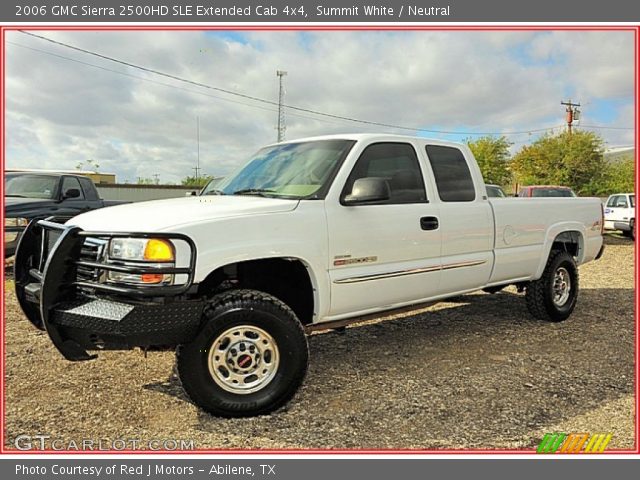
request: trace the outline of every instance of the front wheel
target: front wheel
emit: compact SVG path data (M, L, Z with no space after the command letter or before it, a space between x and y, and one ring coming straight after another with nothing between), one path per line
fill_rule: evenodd
M555 322L559 322L568 318L575 308L578 292L578 271L574 259L569 253L561 251L552 251L542 276L539 280L530 282L526 288L526 299L528 310L535 318Z
M266 414L280 407L293 397L303 380L306 373L308 361L308 346L302 325L292 310L273 296L254 290L232 290L213 297L204 310L202 330L191 343L179 347L177 353L177 369L184 389L193 402L203 409L215 415L226 417L241 417Z

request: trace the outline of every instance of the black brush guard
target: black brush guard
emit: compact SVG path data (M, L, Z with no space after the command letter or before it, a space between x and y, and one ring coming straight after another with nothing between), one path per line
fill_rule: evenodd
M197 333L204 304L199 300L190 300L187 292L192 288L196 258L196 246L188 236L175 233L108 232L89 232L75 226L63 225L49 220L34 220L24 230L15 255L15 285L18 302L30 322L39 329L46 331L54 345L66 359L74 361L89 360L96 357L85 350L145 348L161 346L173 346L190 341ZM87 238L108 242L111 238L158 238L185 242L190 249L189 267L161 267L145 265L123 265L83 259L81 254ZM176 285L127 285L101 282L102 273L111 271L138 275L147 274L186 275L186 282ZM78 276L79 268L99 272L95 279Z

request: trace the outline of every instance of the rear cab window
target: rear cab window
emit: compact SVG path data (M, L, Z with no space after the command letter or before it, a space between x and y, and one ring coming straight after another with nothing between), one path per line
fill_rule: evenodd
M91 179L87 178L82 178L82 176L79 180L82 187L82 190L86 199L90 201L98 200L97 192L95 187Z
M463 153L458 148L446 146L434 145L426 145L426 151L433 173L437 189L440 199L444 202L470 202L476 200L476 192L475 187L469 167Z

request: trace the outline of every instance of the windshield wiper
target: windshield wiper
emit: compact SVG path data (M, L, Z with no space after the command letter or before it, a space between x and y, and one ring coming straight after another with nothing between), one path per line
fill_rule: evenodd
M225 193L221 190L211 190L207 192L203 195L225 195Z
M23 195L15 194L5 194L6 197L11 197L28 198Z
M249 195L268 196L263 194L267 193L276 193L275 191L270 189L256 188L248 188L246 189L241 189L233 192L233 195Z

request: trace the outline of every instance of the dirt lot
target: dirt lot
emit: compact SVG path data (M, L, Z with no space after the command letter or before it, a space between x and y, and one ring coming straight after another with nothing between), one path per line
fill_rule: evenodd
M65 443L87 439L137 439L144 446L149 439L191 439L197 449L240 449L345 448L350 449L535 448L546 431L613 433L610 448L634 448L634 301L633 244L624 238L608 236L604 258L581 268L581 290L575 314L563 324L543 323L528 316L523 299L511 288L497 295L473 294L433 306L418 313L348 328L344 334L333 332L310 336L311 364L304 386L291 404L276 413L261 418L224 420L202 413L184 397L178 380L172 375L173 353L150 353L146 360L140 352L106 352L93 362L71 363L62 359L42 332L34 330L18 309L9 279L6 294L6 446L12 449L16 436L46 434Z

